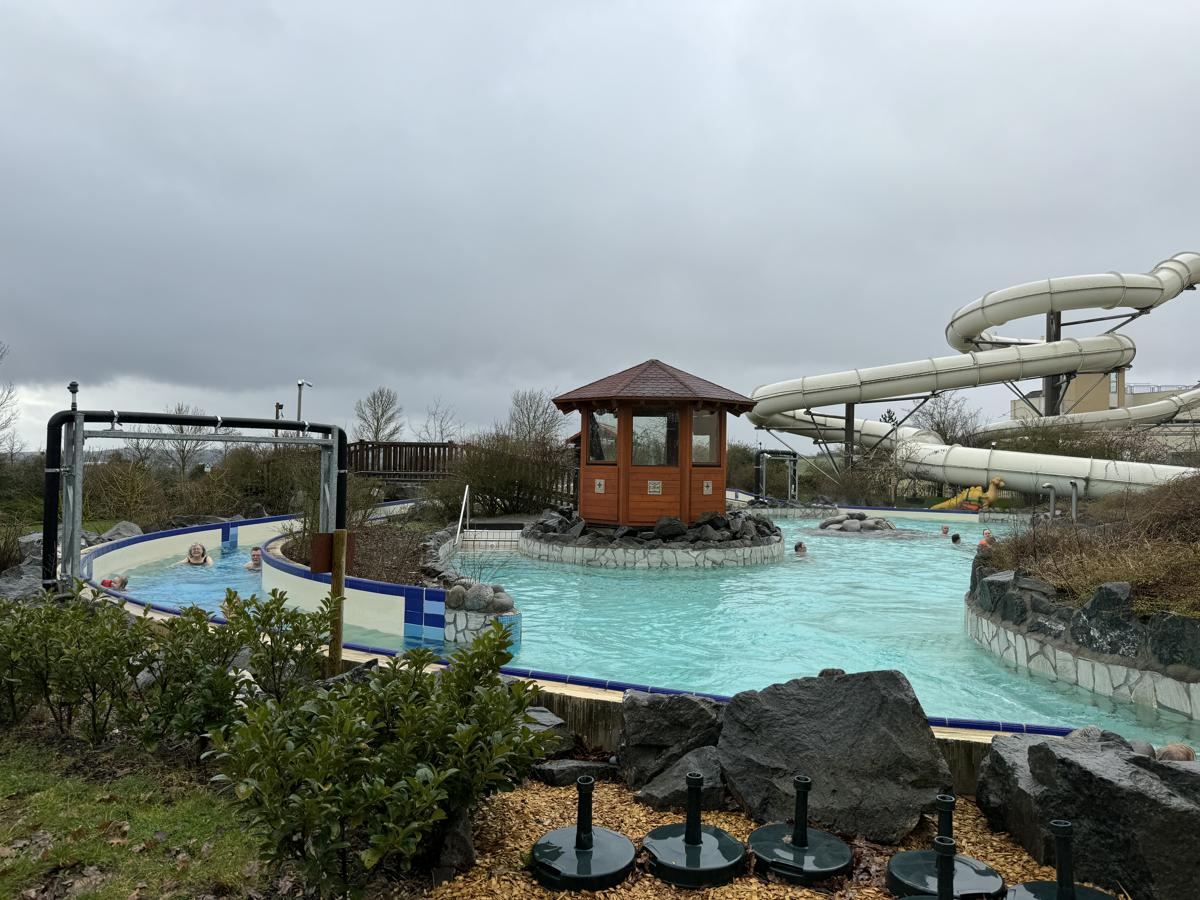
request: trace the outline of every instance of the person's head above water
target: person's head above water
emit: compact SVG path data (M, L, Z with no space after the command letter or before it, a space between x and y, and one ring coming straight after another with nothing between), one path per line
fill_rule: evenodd
M191 564L202 564L207 558L207 552L205 546L199 543L194 543L189 547L186 559Z
M101 581L101 587L110 588L122 591L128 586L128 577L123 575L113 575L112 577Z
M807 547L803 541L800 541L795 544L794 549L795 554L800 555L804 555L807 551Z
M961 536L958 532L951 535L951 539L952 543L957 544L961 543Z
M949 526L945 524L941 525L941 534L944 536L949 534Z

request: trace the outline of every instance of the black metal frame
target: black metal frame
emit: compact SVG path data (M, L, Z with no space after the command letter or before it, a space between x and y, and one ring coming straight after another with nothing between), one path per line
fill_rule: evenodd
M321 434L336 439L336 468L335 529L346 528L347 437L340 427L333 425L267 418L223 417L208 415L187 415L164 413L130 412L114 410L82 410L68 409L53 414L47 422L43 507L42 550L42 584L47 590L56 588L58 513L61 487L62 447L63 426L81 416L84 422L117 422L134 425L200 426L271 431L279 430Z

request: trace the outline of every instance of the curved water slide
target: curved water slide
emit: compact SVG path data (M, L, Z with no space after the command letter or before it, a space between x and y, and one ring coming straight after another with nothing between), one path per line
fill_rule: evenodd
M1128 336L1115 333L1050 341L1003 337L993 330L1017 319L1067 311L1124 309L1144 315L1200 282L1200 253L1183 251L1144 274L1110 273L1052 278L991 292L955 311L946 329L946 339L959 354L807 377L760 386L750 394L757 404L748 417L755 425L830 442L843 442L846 430L846 418L815 412L819 407L880 401L901 397L1074 373L1102 373L1131 364L1137 348ZM1038 454L951 445L933 431L855 418L852 426L856 444L892 449L901 467L920 478L963 486L987 484L994 477L1003 478L1008 489L1034 493L1048 483L1066 493L1074 481L1083 497L1149 487L1197 470L1174 466ZM1200 405L1200 387L1144 406L1058 416L1044 421L1088 429L1117 429L1164 423ZM984 427L980 434L987 437L1022 427L1020 422L1000 422Z

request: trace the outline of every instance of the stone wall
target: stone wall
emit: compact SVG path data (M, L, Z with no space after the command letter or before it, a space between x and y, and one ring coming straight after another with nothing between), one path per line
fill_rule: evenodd
M698 549L595 547L581 547L568 544L547 543L522 535L519 542L520 552L528 557L555 562L569 563L596 568L702 568L759 564L781 560L786 553L781 536L769 543L758 546Z
M1105 696L1178 713L1200 721L1200 619L1165 613L1140 618L1132 610L1128 583L1102 584L1088 602L1078 609L1060 602L1054 587L1013 571L990 573L977 562L972 589L966 597L965 629L973 640L1012 666L1080 686Z
M766 516L747 510L734 510L724 514L709 511L691 526L674 517L661 517L654 526L645 528L590 524L569 509L544 511L542 518L522 530L518 546L521 553L532 558L600 568L702 568L750 565L776 561L785 555L780 529Z

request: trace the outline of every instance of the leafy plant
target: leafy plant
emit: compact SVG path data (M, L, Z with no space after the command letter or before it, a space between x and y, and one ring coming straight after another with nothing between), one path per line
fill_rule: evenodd
M532 695L528 682L502 683L498 669L511 658L509 632L497 625L455 655L448 669L434 673L434 653L416 649L373 674L367 682L342 682L329 689L293 694L291 703L267 699L250 705L243 720L211 736L221 771L216 780L231 784L253 833L261 839L264 856L274 864L294 863L324 896L356 893L376 867L391 865L406 869L431 850L446 819L470 809L483 796L512 787L545 752L550 738L526 728Z
M158 624L153 642L144 647L134 666L138 671L127 710L134 726L147 746L154 748L164 741L203 749L207 734L231 722L237 711L237 704L243 692L240 677L231 668L243 643L243 634L234 628L214 626L207 612L197 607L187 607L178 615Z
M122 607L108 603L92 604L77 597L60 609L58 625L61 635L58 656L51 679L52 695L61 707L75 706L87 714L85 726L88 739L97 744L108 735L110 721L115 710L124 703L138 670L136 663L149 644L149 619L129 619Z
M287 592L272 590L265 599L254 595L244 599L231 590L226 593L223 609L229 628L236 633L239 644L247 646L249 654L248 666L259 689L269 697L282 702L293 692L309 687L322 673L324 662L323 649L330 639L331 617L330 600L326 599L319 611L309 612L287 606Z
M35 700L34 686L31 681L24 660L30 652L30 618L28 608L20 604L0 599L0 722L15 724L21 721Z

